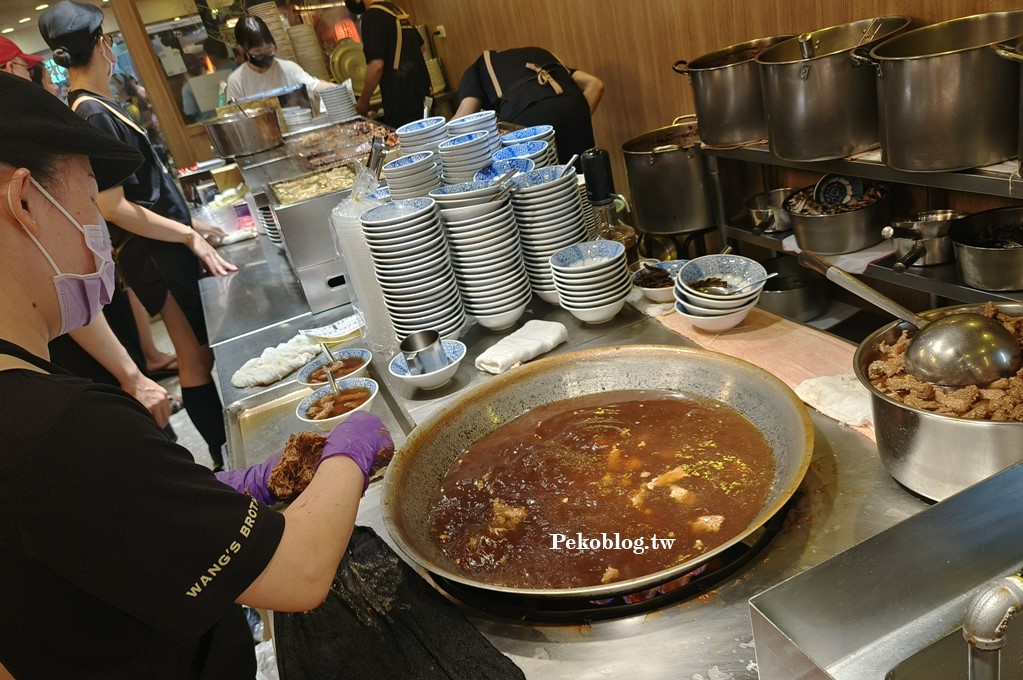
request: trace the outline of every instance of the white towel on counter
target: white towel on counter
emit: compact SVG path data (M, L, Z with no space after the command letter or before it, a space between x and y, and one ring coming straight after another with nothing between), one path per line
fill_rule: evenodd
M662 303L654 302L648 299L641 289L635 287L626 295L626 302L635 309L646 316L657 317L672 311L674 306L673 302Z
M478 369L493 374L498 374L547 352L568 339L567 329L562 323L537 320L530 320L521 328L486 350L476 359L475 364Z
M855 427L872 424L870 394L852 373L843 375L823 376L808 379L796 386L795 392L804 402L820 412L844 424Z
M230 382L237 388L243 388L273 384L313 360L321 352L321 345L302 335L296 335L288 341L264 350L260 356L246 361L233 375Z
M885 239L879 243L862 250L849 253L840 254L822 255L822 257L838 267L849 273L856 274L863 274L871 263L885 258L895 253L896 248L891 239ZM785 251L795 253L801 252L794 235L789 235L783 239L782 246Z

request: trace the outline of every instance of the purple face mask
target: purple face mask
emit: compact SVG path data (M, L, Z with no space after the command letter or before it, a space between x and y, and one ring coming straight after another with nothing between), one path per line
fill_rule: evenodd
M82 225L40 185L31 177L32 184L83 234L86 246L93 252L98 270L92 274L79 275L62 273L54 261L32 232L22 224L29 236L50 264L56 274L53 279L61 313L61 326L58 336L89 324L110 300L114 289L115 272L109 235L105 224ZM8 185L7 197L11 212L15 214L11 191Z

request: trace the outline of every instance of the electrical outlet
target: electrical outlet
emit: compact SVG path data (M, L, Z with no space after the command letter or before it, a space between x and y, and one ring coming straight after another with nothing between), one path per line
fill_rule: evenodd
M446 31L444 25L437 25L436 28L435 35L440 38L446 38Z

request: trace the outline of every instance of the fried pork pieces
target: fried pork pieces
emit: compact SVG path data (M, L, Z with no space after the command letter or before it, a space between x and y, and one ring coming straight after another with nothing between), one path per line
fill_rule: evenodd
M322 454L326 437L314 433L304 432L291 435L284 449L281 459L271 472L268 484L269 490L274 493L281 502L291 501L303 491L311 481L318 463Z
M1023 421L1023 371L1012 377L1003 378L984 386L966 386L949 392L921 381L904 370L904 357L911 338L905 330L894 344L881 343L880 350L884 357L869 364L867 373L872 385L886 395L909 406L941 414L976 420L1009 421ZM980 314L998 319L1019 341L1023 336L1023 317L1010 316L999 312L993 303L988 302Z

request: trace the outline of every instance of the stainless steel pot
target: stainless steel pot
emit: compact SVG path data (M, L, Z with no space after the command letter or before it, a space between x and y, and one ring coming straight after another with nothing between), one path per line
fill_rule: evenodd
M782 35L743 42L699 57L690 62L681 59L672 66L675 72L689 76L694 96L697 117L701 122L701 138L708 146L731 147L758 141L767 137L767 126L759 69L754 57L767 48L794 36Z
M1023 34L1023 10L975 15L920 28L887 40L870 50L869 59L877 63L881 134L882 161L888 166L902 171L951 171L996 163L1016 155L1018 146L1020 78L1018 66L996 55L994 44Z
M644 232L654 234L677 234L703 230L716 224L713 207L712 188L705 157L699 153L700 136L695 117L690 115L677 118L672 125L649 132L626 142L622 147L636 225Z
M632 345L568 353L531 362L489 380L459 396L414 430L389 465L382 488L382 516L390 535L399 548L424 569L448 579L485 590L513 593L548 599L579 596L598 597L646 588L684 574L752 533L786 504L806 474L813 448L813 428L803 404L787 386L763 369L722 354L672 346ZM761 431L775 452L775 478L766 503L748 527L716 549L660 572L620 582L570 589L530 589L499 586L465 577L446 556L428 528L429 509L450 465L471 442L535 407L574 396L623 389L669 389L716 399L743 414Z
M893 265L893 270L901 273L911 266L928 266L947 263L954 259L954 248L948 234L952 221L968 216L966 212L955 210L936 210L917 213L912 219L896 220L882 229L882 238L891 239L895 246L898 259Z
M759 297L758 306L779 315L802 322L817 318L826 312L830 304L830 292L829 285L825 277L800 265L796 258L786 255L763 261L763 266L769 273L777 272L777 276L766 281Z
M760 66L770 147L776 156L785 160L809 161L839 158L863 151L878 144L877 88L873 70L861 67L849 54L855 50L865 53L876 44L907 28L912 18L904 16L889 16L863 20L818 30L778 44L761 52L755 59Z
M746 200L745 205L750 214L754 226L752 231L756 236L765 233L782 232L791 230L791 221L789 213L783 207L784 200L798 189L786 187L762 192L754 195Z
M937 414L903 404L888 397L872 386L867 376L870 363L881 357L880 343L894 343L904 330L912 332L916 329L910 323L899 321L883 327L865 339L859 346L854 357L854 368L858 379L870 393L877 447L882 462L891 476L912 491L932 500L939 501L1008 467L1023 460L1023 423L978 421ZM957 312L979 312L983 304L969 304L937 309L921 314L930 319ZM1023 303L1002 303L996 306L1009 315L1023 316Z
M224 158L233 158L239 156L246 156L273 148L283 143L283 137L276 110L270 107L251 110L240 110L223 115L203 125L217 154Z
M1023 290L1023 207L1007 207L978 212L952 223L949 230L949 236L954 245L958 273L963 283L976 289L996 291Z
M883 198L862 209L831 215L806 215L793 212L786 206L799 249L812 251L822 254L839 254L861 250L881 241L880 226L888 223L890 219L891 190L887 190Z
M1011 45L998 45L994 46L994 50L999 56L1015 62L1019 62L1023 61L1023 41L1018 41ZM1019 132L1018 131L1019 143L1019 148L1017 166L1018 174L1023 168L1023 102L1021 102L1020 109ZM1023 69L1020 69L1020 95L1023 99Z

